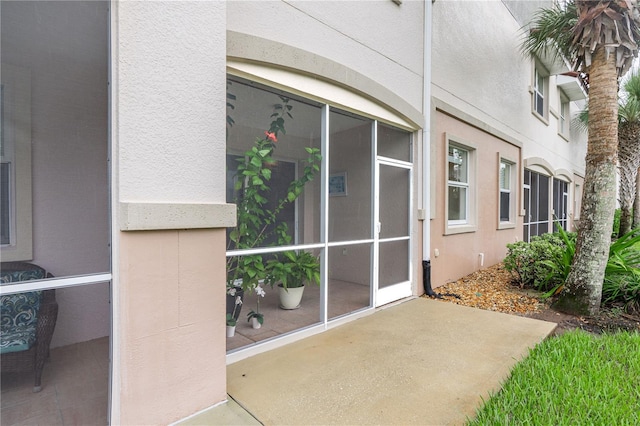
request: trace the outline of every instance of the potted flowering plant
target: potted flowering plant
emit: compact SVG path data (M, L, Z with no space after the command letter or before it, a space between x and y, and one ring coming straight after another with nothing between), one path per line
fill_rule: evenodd
M258 285L255 289L256 295L258 296L257 299L256 311L251 310L247 315L247 321L251 323L253 329L259 329L262 325L264 321L264 317L262 313L259 312L260 304L260 298L265 296L265 292L262 286Z
M233 337L235 334L235 330L240 309L243 302L241 296L237 295L235 298L234 307L231 313L226 313L226 333L227 337Z
M279 288L280 302L280 307L284 309L296 309L300 304L304 289L305 283L314 283L319 286L320 280L320 267L318 258L309 252L304 250L297 251L286 251L279 254L277 258L267 261L267 268L269 272L267 282L271 285L278 284Z
M234 188L236 195L234 201L237 207L237 225L230 230L228 250L237 250L250 249L265 246L266 242L275 238L275 245L290 245L291 237L286 223L278 220L279 213L288 205L294 202L303 192L305 185L312 180L319 170L322 157L318 148L304 147L309 157L305 160L301 176L290 183L285 195L274 203L274 208L267 208L268 196L271 189L269 185L272 172L270 166L274 161L272 157L280 134L285 134L285 117L292 118L291 111L293 107L287 97L280 97L281 103L275 105L270 126L238 160L237 173L238 178ZM247 292L254 291L269 275L269 269L273 263L269 263L259 254L231 256L227 260L227 293L240 291ZM227 122L232 125L233 121L228 118Z

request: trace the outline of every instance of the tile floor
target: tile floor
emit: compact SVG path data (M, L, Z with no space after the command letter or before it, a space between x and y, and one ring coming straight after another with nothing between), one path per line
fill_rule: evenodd
M104 337L90 341L52 349L49 359L45 365L42 378L42 392L33 393L33 373L2 373L1 383L0 424L4 426L17 425L106 425L108 417L109 349L109 337Z
M306 285L300 307L294 310L286 310L279 308L278 288L265 287L266 296L260 300L260 312L264 314L264 323L260 329L253 329L245 316L252 310L256 310L257 297L255 294L245 295L240 315L237 322L235 336L227 338L227 352L243 347L321 322L320 321L320 286ZM363 285L345 281L331 280L329 284L328 318L332 319L370 306L370 287Z

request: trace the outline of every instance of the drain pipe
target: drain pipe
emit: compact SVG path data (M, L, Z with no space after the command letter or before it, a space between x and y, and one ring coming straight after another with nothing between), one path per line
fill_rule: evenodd
M422 134L422 208L421 216L422 220L422 249L423 285L425 293L430 297L438 297L431 287L430 234L430 212L431 208L430 177L431 169L430 165L431 143L430 132L431 134L431 76L432 36L432 0L424 0L424 57L423 71L423 108L424 122Z

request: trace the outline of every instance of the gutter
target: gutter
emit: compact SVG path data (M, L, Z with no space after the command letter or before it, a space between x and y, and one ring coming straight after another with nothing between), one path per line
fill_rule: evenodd
M430 297L437 297L431 286L431 274L430 249L431 243L430 239L431 183L430 177L431 171L430 163L431 159L431 70L432 48L432 4L434 0L424 0L424 44L423 87L423 107L424 123L422 133L422 208L419 216L422 220L422 250L423 284L425 293Z

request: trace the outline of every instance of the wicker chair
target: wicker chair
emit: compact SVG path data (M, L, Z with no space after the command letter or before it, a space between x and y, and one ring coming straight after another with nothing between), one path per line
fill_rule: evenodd
M6 335L11 334L13 325L7 317L7 313L14 309L11 305L16 296L21 296L39 301L35 303L35 336L33 336L33 325L31 326L32 334L26 348L19 350L13 349L2 353L0 363L2 372L33 372L35 376L34 392L39 392L42 388L40 383L45 361L49 355L49 347L56 324L58 309L58 305L55 298L55 289L42 291L0 296L2 308L2 333ZM53 277L38 265L22 262L2 262L0 270L0 283L5 284L11 282Z

